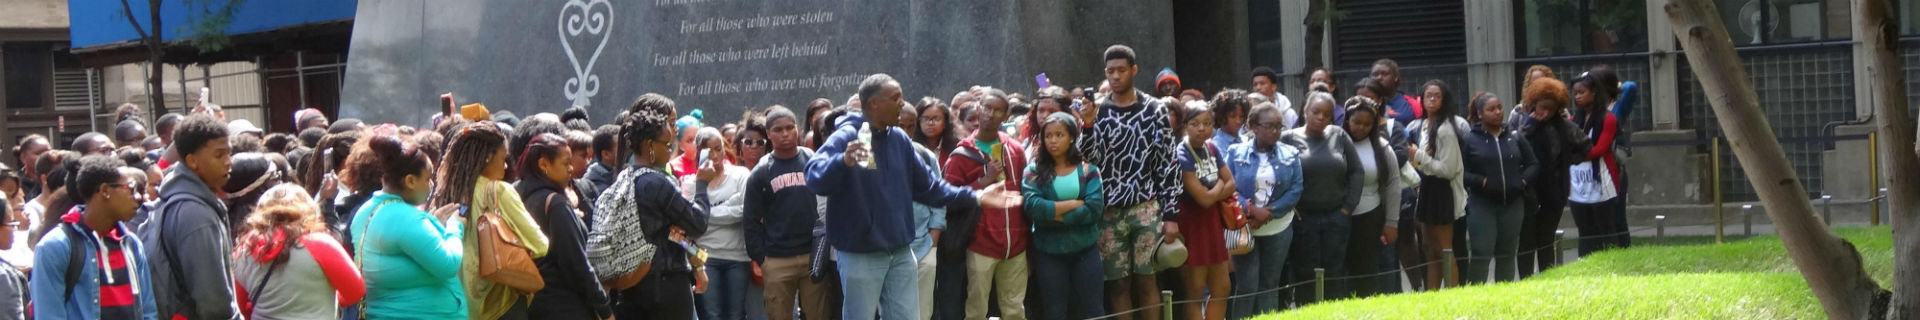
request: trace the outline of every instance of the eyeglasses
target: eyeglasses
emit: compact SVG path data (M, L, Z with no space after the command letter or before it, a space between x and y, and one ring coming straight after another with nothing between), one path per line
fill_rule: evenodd
M923 122L939 122L943 120L943 117L939 116L923 116L919 118Z

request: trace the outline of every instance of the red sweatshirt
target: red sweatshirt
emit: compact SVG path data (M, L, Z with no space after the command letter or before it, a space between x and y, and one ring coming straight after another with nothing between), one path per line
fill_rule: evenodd
M980 217L968 250L982 255L998 259L1007 259L1023 254L1026 250L1030 235L1029 223L1020 206L1005 209L981 208ZM950 184L971 186L977 190L992 184L991 180L981 179L985 174L984 164L966 156L950 156L943 166L945 180ZM998 157L1007 164L1000 180L1005 190L1019 192L1023 169L1027 166L1025 152L1010 135L1001 133L1000 144L1006 153ZM983 156L989 155L978 147L972 134L959 143L955 150L966 149Z
M1617 118L1612 113L1607 113L1599 130L1598 136L1594 139L1592 147L1586 157L1587 161L1601 160L1608 170L1618 192L1625 192L1625 186L1620 184L1620 172L1613 148L1614 141L1618 130Z

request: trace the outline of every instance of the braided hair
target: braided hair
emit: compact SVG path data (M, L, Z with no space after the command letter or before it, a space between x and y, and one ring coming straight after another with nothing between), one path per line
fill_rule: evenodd
M634 154L645 151L642 147L644 143L654 140L668 133L666 129L673 125L672 121L675 116L674 101L660 94L649 93L639 97L629 108L626 116L619 120L620 128L619 135L622 147ZM664 163L648 163L655 166L664 165Z
M429 203L431 207L438 207L448 204L469 205L480 173L485 171L495 153L503 152L507 137L495 123L490 121L481 121L468 124L458 132L446 149L446 153L442 158L445 162L437 173L437 184Z

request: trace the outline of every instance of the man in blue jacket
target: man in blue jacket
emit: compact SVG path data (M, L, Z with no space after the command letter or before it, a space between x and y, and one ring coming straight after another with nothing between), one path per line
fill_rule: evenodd
M915 235L912 204L916 202L930 206L940 207L954 201L984 201L986 206L1004 207L1009 195L1003 192L990 192L977 195L967 188L952 186L931 174L928 167L919 161L906 132L897 127L899 108L905 104L899 83L886 74L876 74L866 78L859 86L862 114L847 115L836 124L836 130L807 165L807 186L817 194L828 198L826 222L827 237L837 256L844 298L842 314L850 320L870 320L878 311L885 310L880 319L906 320L918 317L915 261L909 246Z
M133 195L132 182L117 170L125 164L109 156L96 155L83 158L70 186L71 195L84 206L82 213L63 215L57 231L49 231L35 249L36 275L30 279L29 286L34 298L33 315L39 319L157 319L156 295L151 289L150 265L140 240L132 234L133 229L123 223L132 218L140 203Z

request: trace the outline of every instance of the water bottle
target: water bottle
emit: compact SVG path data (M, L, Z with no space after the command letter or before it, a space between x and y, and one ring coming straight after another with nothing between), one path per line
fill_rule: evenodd
M858 139L862 144L862 150L864 154L863 158L859 159L859 165L869 169L877 169L876 163L873 161L872 144L872 132L869 124L862 124L858 135Z

